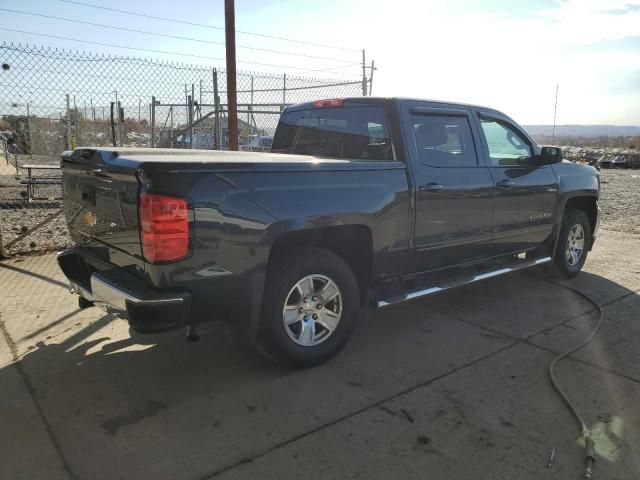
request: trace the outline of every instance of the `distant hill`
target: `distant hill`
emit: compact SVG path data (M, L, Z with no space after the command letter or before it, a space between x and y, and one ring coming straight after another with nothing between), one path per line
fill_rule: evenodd
M640 136L640 126L593 125L557 125L555 132L556 137L617 137ZM522 125L530 136L551 136L553 132L553 125Z

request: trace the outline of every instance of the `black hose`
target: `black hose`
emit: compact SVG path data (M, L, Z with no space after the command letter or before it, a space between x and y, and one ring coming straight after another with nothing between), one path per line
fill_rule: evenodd
M554 370L559 361L585 347L593 338L599 329L604 319L604 311L602 307L587 295L577 289L553 280L548 281L569 290L583 298L593 305L599 313L599 318L595 327L584 341L568 350L560 354L553 359L549 367L549 375L552 385L569 409L575 418L582 432L582 436L585 444L585 480L592 480L592 469L596 459L595 444L590 430L575 406L560 386L556 378Z

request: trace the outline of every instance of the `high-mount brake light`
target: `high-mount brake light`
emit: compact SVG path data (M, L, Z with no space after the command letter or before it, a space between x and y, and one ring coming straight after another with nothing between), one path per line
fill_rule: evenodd
M322 108L341 107L344 105L345 99L343 98L336 98L332 99L317 100L313 102L313 108Z
M139 198L139 208L140 232L143 256L148 261L152 263L178 260L187 256L189 249L189 225L188 204L184 199L170 196L141 192Z

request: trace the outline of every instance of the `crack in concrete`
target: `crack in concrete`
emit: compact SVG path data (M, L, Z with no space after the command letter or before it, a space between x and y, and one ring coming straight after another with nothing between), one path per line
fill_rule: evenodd
M312 435L372 409L378 408L385 403L401 396L412 392L418 389L426 387L438 381L469 367L473 366L516 345L524 344L551 353L558 353L551 349L534 344L528 341L533 337L543 332L563 325L577 318L598 311L592 308L559 322L551 327L544 328L525 337L515 337L509 334L464 320L450 314L441 312L439 310L422 307L427 310L442 314L461 322L489 332L507 340L512 340L509 344L493 352L436 377L389 396L383 399L342 416L332 421L305 432L272 446L252 457L243 458L229 465L202 477L198 480L208 480L219 476L238 467L257 460L308 436ZM572 360L607 372L633 382L640 384L640 380L622 374L569 356ZM603 307L608 306L640 291L636 289L600 305Z
M395 393L388 396L375 402L343 415L338 418L278 443L251 457L244 458L204 476L199 478L199 480L208 480L216 477L245 464L252 462L266 456L275 451L285 447L304 438L324 430L363 413L381 406L385 403L422 388L427 387L438 381L446 378L465 369L473 366L498 354L501 353L518 344L520 342L513 342L492 352L444 373Z
M577 314L550 327L546 327L525 337L516 337L507 333L470 321L448 313L443 312L437 309L421 306L423 309L447 316L457 321L498 335L504 338L523 344L557 355L561 352L551 348L542 346L531 342L530 339L546 331L549 331L561 326L566 326L567 323L580 317L596 312L597 308L592 308L581 313ZM571 354L567 358L584 365L592 367L640 385L640 379L635 378L618 371L596 364L578 358ZM620 301L632 295L640 293L640 289L627 293L599 305L604 308Z

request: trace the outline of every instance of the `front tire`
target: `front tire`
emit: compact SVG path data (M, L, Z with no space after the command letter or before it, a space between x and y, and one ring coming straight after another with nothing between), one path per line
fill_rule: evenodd
M556 248L555 256L553 261L554 271L564 278L571 278L577 275L581 270L586 260L591 244L591 228L589 220L584 211L577 209L569 209L565 213Z
M260 328L260 341L267 354L282 364L296 368L310 367L323 363L335 356L348 341L356 325L360 304L360 295L357 281L351 269L345 261L334 253L320 248L307 247L294 250L290 255L272 261L267 279Z

